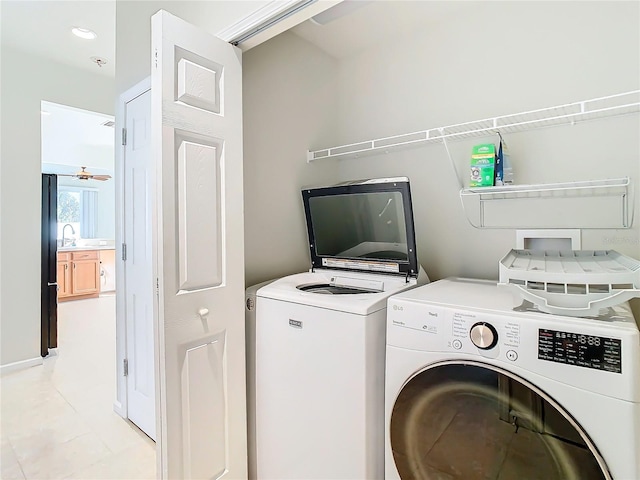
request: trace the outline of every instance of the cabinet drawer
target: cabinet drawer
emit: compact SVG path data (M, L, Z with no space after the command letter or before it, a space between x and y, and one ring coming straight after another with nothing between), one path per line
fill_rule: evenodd
M71 252L58 252L57 255L57 261L61 262L70 261L71 259Z
M74 260L97 260L99 257L98 252L97 250L93 250L91 251L85 251L71 252L71 259Z

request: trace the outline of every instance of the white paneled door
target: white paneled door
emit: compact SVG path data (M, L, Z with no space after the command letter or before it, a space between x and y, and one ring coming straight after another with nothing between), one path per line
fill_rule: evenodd
M159 379L160 465L162 477L192 479L247 478L245 392L243 223L241 65L240 50L162 10L152 17L152 158L156 169L155 184L157 235L154 240L158 294L157 322Z
M154 362L153 310L154 294L152 273L153 263L151 248L151 212L148 188L150 184L151 144L151 91L147 90L125 104L125 125L127 136L124 158L124 203L127 207L124 216L124 242L127 246L125 269L125 301L127 333L126 350L128 376L126 377L127 387L127 417L152 438L156 440Z

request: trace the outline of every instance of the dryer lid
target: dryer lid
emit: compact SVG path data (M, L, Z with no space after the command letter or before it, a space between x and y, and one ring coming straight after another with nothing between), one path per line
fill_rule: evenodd
M405 177L395 177L342 183L334 186L302 189L302 194L306 218L312 267L353 271L367 271L417 277L418 266L409 178Z

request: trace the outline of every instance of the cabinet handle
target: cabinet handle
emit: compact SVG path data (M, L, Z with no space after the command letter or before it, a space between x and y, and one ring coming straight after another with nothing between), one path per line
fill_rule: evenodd
M68 264L66 264L64 266L66 271L67 269L68 271Z

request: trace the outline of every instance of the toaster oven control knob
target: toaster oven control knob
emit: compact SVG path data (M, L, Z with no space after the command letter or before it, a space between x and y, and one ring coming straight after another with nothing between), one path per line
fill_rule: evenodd
M470 332L470 338L473 344L477 347L484 350L488 350L494 347L498 341L498 334L495 328L491 324L484 322L478 322L471 327Z

